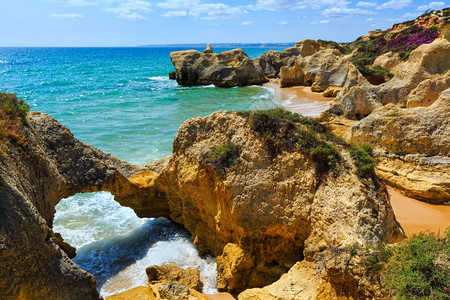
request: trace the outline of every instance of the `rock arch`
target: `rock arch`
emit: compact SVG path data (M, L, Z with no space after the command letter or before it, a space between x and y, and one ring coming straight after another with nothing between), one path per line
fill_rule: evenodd
M6 154L0 156L0 238L0 294L7 297L33 299L99 299L93 276L73 263L59 247L52 227L56 204L63 198L82 192L109 191L121 205L133 208L138 216L155 217L169 217L169 209L163 193L154 187L153 181L157 173L149 168L131 165L74 138L70 131L49 115L35 112L29 114L24 129L26 144L19 145L12 143L3 146L7 149Z

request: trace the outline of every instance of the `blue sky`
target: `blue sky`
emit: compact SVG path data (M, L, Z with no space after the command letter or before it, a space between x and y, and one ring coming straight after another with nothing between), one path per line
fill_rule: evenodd
M393 0L365 1L335 0L302 0L298 1L280 0L146 0L0 0L0 46L133 46L149 44L220 42L292 42L307 38L335 40L341 42L348 42L375 29L387 29L394 23L413 19L429 9L439 9L450 6L449 2L441 1Z

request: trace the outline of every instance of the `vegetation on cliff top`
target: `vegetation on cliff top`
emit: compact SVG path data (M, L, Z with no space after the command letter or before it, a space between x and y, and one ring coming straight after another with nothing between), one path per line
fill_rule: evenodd
M236 112L240 115L249 119L251 128L255 131L260 134L267 144L268 150L272 160L285 151L290 152L299 151L309 155L316 164L316 169L319 174L327 172L330 169L340 160L340 156L338 147L343 147L350 151L351 155L360 177L373 177L374 171L375 161L372 157L371 147L367 145L359 147L349 144L332 134L328 127L320 123L317 119L303 116L299 114L290 112L282 108L277 108L272 110L244 111Z
M5 143L8 141L14 141L20 144L24 144L25 142L23 135L23 125L26 120L26 113L30 110L30 106L22 99L18 99L15 94L0 92L0 142L4 145L0 151L0 152L4 152L6 147Z

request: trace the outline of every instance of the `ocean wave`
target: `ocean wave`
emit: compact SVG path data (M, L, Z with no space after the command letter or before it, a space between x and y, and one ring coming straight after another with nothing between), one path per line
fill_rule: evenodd
M4 60L0 60L0 64L5 64L10 63L8 61Z
M97 243L84 247L80 252L81 258L75 258L75 262L93 274L96 278L101 295L105 297L140 286L146 286L148 283L145 269L152 265L160 265L174 262L182 268L194 268L199 270L204 287L204 293L217 293L217 275L215 259L211 258L201 259L188 233L180 226L164 218L160 218L149 221L140 228L125 236L116 238L104 243Z
M147 77L148 80L157 81L172 81L167 77L169 76L154 76L152 77Z

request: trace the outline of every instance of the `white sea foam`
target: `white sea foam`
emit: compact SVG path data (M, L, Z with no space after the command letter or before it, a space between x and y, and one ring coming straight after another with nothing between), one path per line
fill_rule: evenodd
M152 77L147 77L147 79L155 81L172 81L167 77L169 76L154 76Z
M5 64L9 62L5 60L0 60L0 64Z
M216 263L214 258L201 258L196 250L188 233L179 226L164 218L152 219L139 219L130 208L122 207L115 201L110 193L102 192L90 194L80 194L64 199L57 205L54 224L54 230L61 233L65 241L77 248L77 256L73 259L78 265L93 274L96 278L101 295L105 297L123 291L142 285L147 285L147 277L144 269L151 265L158 265L173 262L184 268L194 268L199 269L206 293L216 293Z
M190 240L185 238L178 238L170 241L160 241L154 244L148 251L145 257L128 266L120 272L108 279L101 288L100 293L103 297L106 297L119 292L125 291L138 286L146 286L148 282L145 270L148 266L155 265L160 265L172 262L183 268L194 268L199 270L202 281L204 285L203 292L210 294L217 293L217 284L216 279L217 275L215 259L211 258L204 259L200 258L198 252L195 248Z

